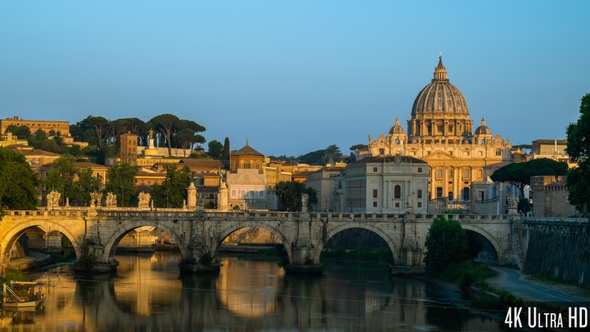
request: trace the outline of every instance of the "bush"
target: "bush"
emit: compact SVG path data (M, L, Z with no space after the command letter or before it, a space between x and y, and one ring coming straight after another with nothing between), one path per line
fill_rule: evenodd
M462 228L461 224L457 221L439 217L434 220L429 229L425 242L426 252L424 260L426 268L426 272L431 275L437 275L444 271L449 266L454 263L462 262L466 257L466 250L468 246L468 242L466 233Z

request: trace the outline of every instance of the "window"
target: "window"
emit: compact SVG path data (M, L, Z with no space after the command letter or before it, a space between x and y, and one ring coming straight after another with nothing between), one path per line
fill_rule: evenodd
M373 172L378 172L378 168L377 167L373 167Z
M437 176L436 177L438 178L442 178L443 176L443 172L442 168L438 168L437 170L437 174L436 172Z
M418 208L422 207L422 202L417 202L417 206Z
M418 167L418 173L422 173L422 168L420 167Z
M379 154L380 156L384 156L385 154L385 149L381 148L380 150L379 148Z
M496 152L496 156L501 156L502 154L502 153L501 149L497 149Z
M398 208L400 207L400 205L398 201L396 204L395 202L395 207Z
M373 202L373 207L377 208L375 207L377 207L377 202Z
M436 190L436 197L438 198L442 198L442 187L437 187Z
M417 197L418 199L422 198L422 190L418 190L417 193Z
M377 189L373 189L373 198L378 198L378 191Z
M397 184L394 188L394 198L398 198L397 199L401 198L401 187L398 185Z

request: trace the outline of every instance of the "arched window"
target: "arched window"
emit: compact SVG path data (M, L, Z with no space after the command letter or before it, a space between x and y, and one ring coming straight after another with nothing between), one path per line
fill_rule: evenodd
M401 198L401 187L398 185L397 184L394 188L394 198L398 199Z

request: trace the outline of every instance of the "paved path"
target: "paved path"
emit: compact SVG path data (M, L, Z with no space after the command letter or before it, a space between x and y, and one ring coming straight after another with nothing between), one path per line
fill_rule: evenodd
M488 281L498 287L505 290L522 299L546 303L584 303L590 307L590 290L583 289L575 286L568 285L554 284L538 281L528 280L524 274L520 271L507 268L497 267L491 267L495 270L499 272L499 276Z

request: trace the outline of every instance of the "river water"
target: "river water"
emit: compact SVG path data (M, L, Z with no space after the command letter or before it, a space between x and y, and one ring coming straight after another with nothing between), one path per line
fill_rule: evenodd
M284 270L274 262L252 260L241 257L224 257L222 270L217 275L179 278L176 254L158 252L152 255L119 255L115 258L120 262L116 275L93 278L83 278L67 273L67 267L34 272L30 276L44 283L47 296L44 308L35 312L4 312L4 317L0 324L2 331L255 331L502 331L502 321L454 307L451 303L456 300L456 295L430 283L410 278L397 278L388 276L386 267L368 263L346 264L327 264L322 277L299 277L285 276Z

